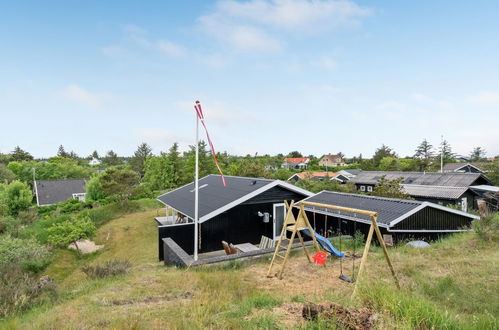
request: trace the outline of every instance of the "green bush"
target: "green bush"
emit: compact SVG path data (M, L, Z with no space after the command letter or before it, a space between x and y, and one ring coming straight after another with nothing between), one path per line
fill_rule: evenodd
M88 278L93 279L99 279L112 276L127 274L132 266L131 262L127 260L121 260L113 259L115 260L110 260L106 262L102 265L89 265L81 268L82 272L86 274Z
M472 224L472 228L479 237L485 240L492 241L499 241L499 212L483 218L474 220Z
M9 264L19 265L22 269L36 272L46 267L50 261L50 253L46 246L39 243L34 239L25 239L15 238L9 235L2 235L0 238L0 268L4 267Z
M2 188L1 190L0 203L4 204L4 208L6 212L10 215L17 215L21 211L26 210L30 207L32 203L33 197L30 187L26 184L19 181L14 181Z
M60 223L56 223L48 229L49 234L48 241L56 246L64 248L68 246L71 242L74 244L79 254L81 255L81 252L78 246L77 241L82 239L86 239L94 235L96 231L95 225L88 216L84 215L79 216Z
M82 202L76 199L68 199L68 200L58 205L58 209L63 213L71 213L79 211L83 209L85 204Z

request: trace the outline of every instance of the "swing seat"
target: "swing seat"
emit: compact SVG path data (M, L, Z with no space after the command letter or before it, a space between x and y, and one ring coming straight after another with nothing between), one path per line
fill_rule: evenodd
M342 275L339 276L339 279L346 282L350 283L354 283L355 281L355 280L342 274Z

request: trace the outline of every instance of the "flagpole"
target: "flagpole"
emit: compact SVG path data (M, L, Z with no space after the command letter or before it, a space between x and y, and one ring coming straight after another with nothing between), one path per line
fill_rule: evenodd
M198 169L199 155L198 157L199 147L198 139L199 123L199 118L196 113L196 124L195 159L195 195L194 226L194 260L198 260L198 204L199 206L198 199L199 187L198 182L199 176Z

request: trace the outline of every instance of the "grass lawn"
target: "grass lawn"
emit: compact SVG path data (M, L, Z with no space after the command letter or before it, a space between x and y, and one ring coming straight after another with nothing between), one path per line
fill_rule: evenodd
M499 311L499 284L497 272L499 250L494 242L481 242L474 233L456 235L421 250L398 247L389 251L403 288L396 290L381 252L375 247L370 254L366 275L357 299L349 298L354 286L339 280L339 262L329 260L325 268L308 263L300 251L291 258L283 280L266 277L268 258L242 264L237 262L226 265L187 269L165 267L157 261L157 233L154 218L156 210L129 214L109 222L99 228L95 243L106 245L103 250L81 259L72 251L58 251L53 262L45 272L57 282L58 300L0 323L0 328L47 329L82 329L105 328L113 329L212 328L335 328L334 323L322 320L307 322L301 318L301 306L303 302L335 301L345 306L370 308L377 316L376 327L381 328L497 328ZM114 258L131 260L133 267L129 275L90 281L80 269L84 265L101 263ZM344 264L346 274L350 276L352 264L347 260Z

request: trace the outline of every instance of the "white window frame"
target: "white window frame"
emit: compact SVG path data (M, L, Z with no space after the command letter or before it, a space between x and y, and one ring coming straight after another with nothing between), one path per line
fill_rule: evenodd
M366 187L363 185L360 186L360 191L365 192L366 191Z
M76 199L82 202L85 202L86 200L86 193L73 193L72 195L74 200L75 199Z
M373 187L371 186L367 186L367 192L372 192L373 191Z

